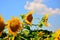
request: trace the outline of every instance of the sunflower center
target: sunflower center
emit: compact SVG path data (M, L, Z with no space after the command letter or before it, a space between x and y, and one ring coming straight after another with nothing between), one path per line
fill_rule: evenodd
M28 21L31 22L33 18L31 13L27 18Z
M19 27L19 25L14 25L16 26L10 26L11 31L14 32L18 31Z
M0 32L2 32L4 28L5 24L2 22L0 22Z

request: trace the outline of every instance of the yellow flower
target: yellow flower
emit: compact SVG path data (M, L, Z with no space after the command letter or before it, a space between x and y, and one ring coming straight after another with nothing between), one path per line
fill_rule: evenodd
M0 15L0 37L2 34L2 30L3 32L5 25L4 20Z
M48 23L44 22L44 26L48 26Z
M58 29L55 33L57 38L58 35L59 37L60 35L60 29Z
M46 14L45 17L45 19L48 19L49 14Z
M60 40L60 29L58 29L55 33L55 40L58 39L56 40Z
M10 35L11 33L14 37L11 39L14 40L14 38L16 35L19 29L22 29L20 20L18 19L20 18L15 18L13 17L12 19L8 21L8 27L7 25Z
M38 33L39 36L43 36L44 33L41 31L39 32Z
M32 25L33 16L31 15L35 12L33 11L32 11L28 12L28 14L24 17L26 18L24 18L26 23Z
M57 36L54 40L60 40L59 36L58 38Z
M44 21L43 22L44 26L48 26L48 22L47 24L49 14L46 14L44 17Z

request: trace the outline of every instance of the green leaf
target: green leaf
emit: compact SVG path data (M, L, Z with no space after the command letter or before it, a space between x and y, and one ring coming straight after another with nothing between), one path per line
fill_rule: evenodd
M30 26L28 25L26 25L25 28L29 30L30 30Z
M54 34L53 32L52 37L55 37L55 33Z
M3 40L1 37L0 40Z
M23 14L20 15L22 19L23 19L25 15Z
M41 21L39 24L40 29L41 27L42 29L43 24Z
M29 30L25 29L27 30L23 30L23 33L27 36L29 34Z
M52 37L50 37L49 40L54 40L54 38Z

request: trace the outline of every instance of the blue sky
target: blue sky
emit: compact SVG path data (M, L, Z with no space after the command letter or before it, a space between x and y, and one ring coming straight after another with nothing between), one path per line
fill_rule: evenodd
M4 18L5 21L10 19L12 15L13 16L19 16L21 14L27 13L28 10L25 10L24 7L26 4L26 2L27 0L0 0L0 13ZM52 31L59 29L60 27L60 14L56 13L58 14L56 14L49 16L49 21L48 22L52 24L52 27L48 27L48 28L43 27L43 29L54 30ZM59 8L60 10L60 6L59 3L60 5L60 0L44 0L43 3L43 4L47 5L48 8L54 8L52 9ZM42 17L41 13L40 15L38 14L34 14L34 17L40 17L38 18ZM28 0L30 2L32 2L32 0Z

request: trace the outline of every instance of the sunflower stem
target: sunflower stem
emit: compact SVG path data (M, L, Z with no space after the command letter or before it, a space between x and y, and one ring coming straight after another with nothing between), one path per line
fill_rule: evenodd
M14 37L13 35L12 40L14 40L15 36Z
M21 36L18 36L21 38L25 40L27 40L27 39Z

